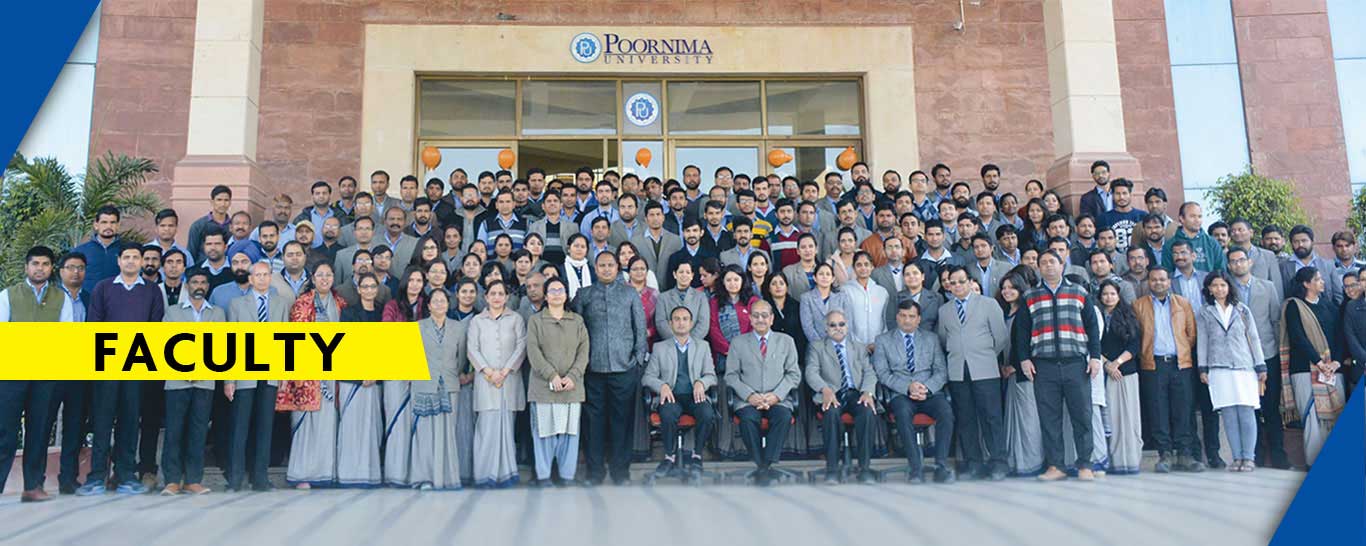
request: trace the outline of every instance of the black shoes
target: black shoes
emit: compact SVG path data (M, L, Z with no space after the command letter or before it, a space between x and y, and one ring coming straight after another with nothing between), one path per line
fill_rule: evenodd
M1227 463L1220 457L1216 455L1209 459L1208 464L1208 469L1222 469L1227 467Z
M867 485L872 485L877 483L877 479L876 476L872 470L865 468L858 473L858 480L860 484Z
M1004 481L1008 475L1007 469L1004 464L995 464L997 465L992 465L990 473L990 479L993 481Z
M672 460L666 459L659 463L653 474L653 478L660 479L665 478L673 475L677 471L678 467L676 463Z
M955 472L944 465L938 465L935 470L934 475L934 479L935 483L948 484L953 484L956 480Z
M1172 469L1171 463L1169 462L1167 453L1159 453L1159 458L1154 467L1154 472L1161 474L1170 473Z

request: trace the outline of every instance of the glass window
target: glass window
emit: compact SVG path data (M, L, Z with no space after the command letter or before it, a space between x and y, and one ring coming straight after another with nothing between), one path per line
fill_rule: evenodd
M1234 65L1205 65L1172 67L1173 91L1183 183L1188 192L1187 198L1197 197L1190 190L1209 188L1220 177L1242 171L1249 162L1249 156L1238 67Z
M456 168L463 168L471 182L475 180L479 172L487 170L493 172L501 169L498 162L498 155L505 147L489 147L439 147L441 161L435 169L427 171L427 175L423 179L435 177L445 181L450 188L450 175Z
M661 82L623 82L621 98L623 102L621 111L626 117L622 125L624 134L657 136L661 134L663 124L661 86Z
M668 87L668 121L670 133L674 135L761 135L759 82L669 82Z
M516 82L512 81L458 80L421 80L419 134L423 137L507 136L515 133Z
M575 169L586 166L599 173L604 163L604 147L602 138L578 140L523 140L518 143L519 153L518 163L527 167L536 166L545 170L548 178L559 178L572 180Z
M1366 87L1366 58L1335 61L1345 141L1351 182L1358 186L1366 183L1366 96L1361 95L1360 90Z
M652 176L664 179L664 144L659 141L623 141L622 146L622 157L626 160L620 165L609 163L610 167L617 169L621 174L634 173L643 180ZM648 162L644 163L640 162L641 158L648 158ZM642 154L641 149L646 150L648 154Z
M771 81L766 84L769 135L856 135L860 134L859 115L858 83L853 81Z
M573 81L561 80L533 81L523 83L522 110L522 134L527 135L610 135L616 133L616 83L612 81Z
M1165 0L1165 15L1171 65L1226 63L1237 63L1237 57L1233 26L1233 19L1230 2L1201 0Z
M1356 58L1366 58L1366 33L1361 32L1361 28L1366 27L1366 3L1359 0L1328 0L1327 5L1330 27L1332 46L1335 59Z
M682 169L690 164L698 166L702 174L702 180L699 189L705 193L714 185L713 173L721 166L730 168L734 174L759 174L758 147L742 146L712 147L679 146L675 149L674 176L679 180L683 180Z
M810 181L821 182L825 173L835 171L840 171L836 165L838 155L845 150L847 146L818 146L784 147L780 146L772 148L781 150L792 156L792 160L780 166L772 171L782 176L796 176L801 182ZM856 153L860 151L859 147L855 146Z

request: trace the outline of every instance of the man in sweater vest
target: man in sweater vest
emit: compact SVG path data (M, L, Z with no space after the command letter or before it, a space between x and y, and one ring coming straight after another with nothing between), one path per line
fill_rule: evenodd
M149 489L137 480L135 462L138 446L142 383L137 381L95 381L92 408L92 426L94 437L91 453L91 467L85 483L77 492L81 497L105 493L110 459L111 433L117 435L113 446L114 480L119 494L143 494ZM165 313L161 291L154 285L145 281L141 274L142 254L136 245L128 245L120 250L118 256L119 274L96 284L91 296L87 316L87 322L161 322Z
M1065 280L1062 273L1067 260L1053 249L1040 255L1039 263L1043 284L1026 292L1024 308L1016 320L1023 321L1013 347L1024 374L1034 383L1047 469L1038 479L1045 481L1065 479L1062 423L1064 406L1071 421L1077 456L1078 480L1089 481L1094 479L1091 464L1092 449L1106 449L1106 446L1093 446L1090 379L1100 372L1101 341L1096 311L1084 288Z
M42 502L53 498L42 489L46 476L47 442L50 425L50 409L55 383L50 380L12 380L0 382L0 490L4 489L18 447L20 416L24 416L25 440L23 463L23 490L21 502ZM72 305L61 289L50 283L55 256L52 250L44 246L35 246L28 251L25 258L25 281L0 291L0 322L72 322Z

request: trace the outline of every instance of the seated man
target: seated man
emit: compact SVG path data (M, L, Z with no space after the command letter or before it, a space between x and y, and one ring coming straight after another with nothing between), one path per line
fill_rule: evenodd
M826 317L827 340L811 345L808 351L808 363L805 374L806 383L816 393L815 400L821 406L826 454L826 484L839 484L840 437L843 427L842 414L851 414L854 420L856 435L855 444L859 461L858 479L860 483L871 484L877 482L869 466L872 438L872 421L875 415L873 395L877 385L877 378L862 345L847 339L848 323L843 311L837 309L829 312Z
M680 468L676 459L678 419L686 413L695 419L694 438L695 447L690 460L684 463L685 476L693 477L701 473L702 462L701 451L715 421L716 414L706 390L716 385L716 376L709 345L702 340L689 336L694 322L689 307L679 305L671 310L669 324L674 337L655 343L642 378L643 386L657 394L654 404L659 416L664 449L664 459L655 472L655 477L666 477Z
M738 419L742 438L759 471L754 474L756 484L763 486L770 484L778 475L770 467L778 462L792 419L793 400L791 396L801 380L801 372L797 362L797 353L793 339L788 335L770 330L774 317L771 305L761 300L752 304L750 314L752 333L739 336L731 341L726 374L726 384L733 390L732 407ZM762 435L761 424L763 418L768 418L769 426L767 435Z
M924 483L922 452L912 422L916 413L923 413L935 419L935 481L939 483L952 483L955 477L947 462L954 429L954 417L944 389L948 381L945 355L936 334L928 330L920 330L921 308L916 302L908 299L899 302L896 316L897 328L878 336L872 362L877 378L889 391L889 410L896 420L897 433L902 440L908 460L908 481Z

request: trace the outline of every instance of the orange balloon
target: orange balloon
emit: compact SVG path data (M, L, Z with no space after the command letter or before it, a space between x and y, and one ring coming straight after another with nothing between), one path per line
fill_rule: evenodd
M515 154L511 148L505 148L498 153L498 162L501 168L506 169L510 169L515 163Z
M652 153L648 148L642 147L636 152L635 159L637 164L644 168L648 168L652 158Z
M767 157L770 165L775 168L779 167L791 161L793 157L782 149L774 149L769 152Z
M851 169L854 164L858 161L858 156L851 145L838 155L836 159L836 165L841 170L847 171Z
M431 146L427 146L422 150L421 159L423 163L429 171L435 169L441 162L441 154L437 147Z

